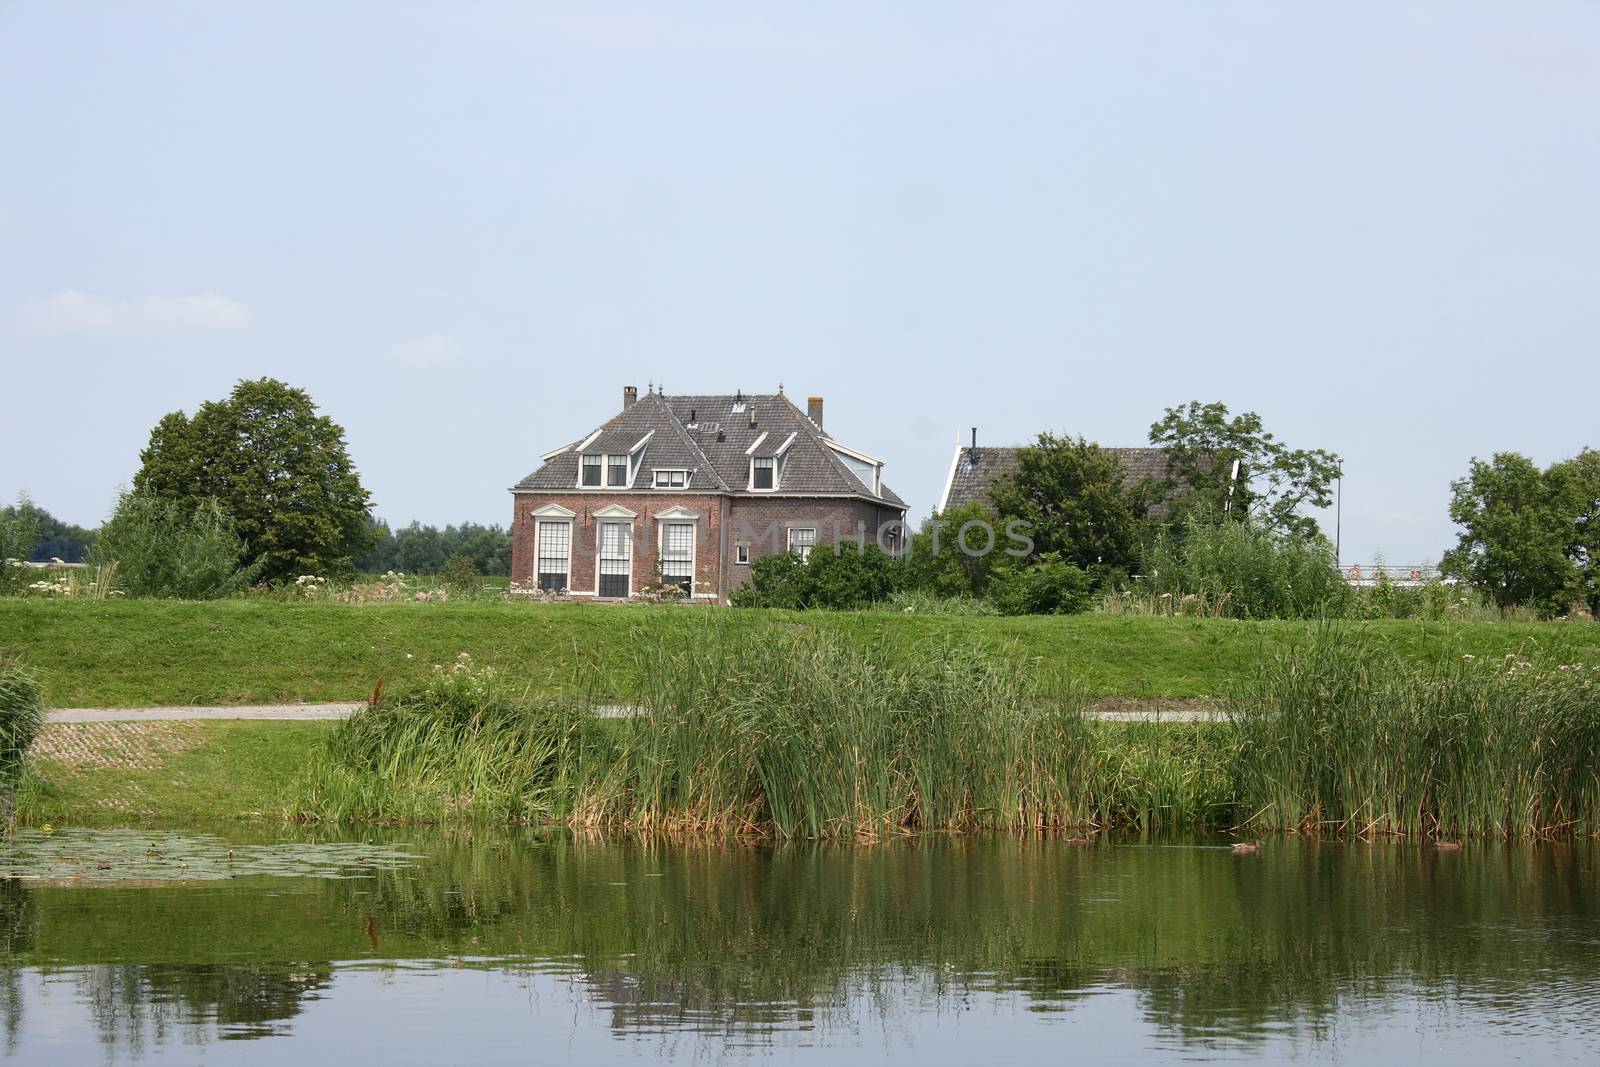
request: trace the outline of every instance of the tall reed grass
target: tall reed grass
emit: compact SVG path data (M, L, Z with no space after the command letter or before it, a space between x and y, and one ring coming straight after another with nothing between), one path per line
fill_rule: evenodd
M1158 724L1101 724L1085 720L1079 700L1060 698L1061 685L1041 686L1027 665L960 642L931 645L912 654L808 630L708 623L693 643L641 649L633 673L646 681L628 715L610 717L592 703L516 698L498 678L464 663L443 671L420 693L358 714L339 727L305 785L295 813L310 819L444 820L472 816L565 822L572 826L814 838L886 834L915 829L1037 829L1110 825L1165 826L1203 823L1226 798L1225 759L1218 744L1202 744L1204 759L1173 760L1179 750Z
M0 821L8 834L13 827L15 790L23 772L27 752L43 727L46 715L42 687L37 676L15 659L0 653Z
M1238 744L1235 772L1240 805L1252 825L1264 828L1444 836L1545 836L1600 832L1600 665L1535 663L1515 655L1487 663L1466 654L1424 665L1406 662L1354 631L1330 626L1309 643L1269 658L1237 701L1232 717Z

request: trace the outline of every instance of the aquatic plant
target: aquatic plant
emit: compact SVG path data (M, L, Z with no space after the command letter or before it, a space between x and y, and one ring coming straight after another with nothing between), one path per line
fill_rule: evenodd
M15 788L21 776L27 751L42 728L45 720L42 688L36 676L15 659L0 655L0 819L9 833L13 825Z
M515 697L499 677L459 664L417 693L357 714L337 729L309 777L295 811L303 817L447 820L480 816L563 821L575 826L817 838L895 833L915 829L1034 829L1107 825L1196 825L1228 806L1225 745L1158 724L1100 724L1087 719L1064 684L1041 684L1036 665L953 640L906 651L879 642L847 641L808 629L707 623L690 642L642 646L629 674L647 680L625 707Z
M1538 662L1515 654L1494 661L1459 654L1430 663L1407 662L1359 632L1332 625L1308 642L1265 658L1252 683L1237 697L1232 715L1239 742L1236 772L1240 803L1253 824L1266 828L1434 835L1544 836L1600 830L1600 664Z

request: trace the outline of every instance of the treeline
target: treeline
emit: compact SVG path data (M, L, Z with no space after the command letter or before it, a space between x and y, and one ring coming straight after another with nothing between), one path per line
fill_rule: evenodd
M438 528L414 522L396 530L380 523L375 526L373 547L355 561L357 569L367 573L380 574L391 570L411 574L438 574L451 560L463 560L480 574L487 576L509 576L511 560L511 537L509 531L497 525L486 526L469 523Z
M59 520L44 509L34 504L24 494L15 505L0 506L0 556L34 562L47 562L56 559L69 563L77 563L85 560L97 532Z

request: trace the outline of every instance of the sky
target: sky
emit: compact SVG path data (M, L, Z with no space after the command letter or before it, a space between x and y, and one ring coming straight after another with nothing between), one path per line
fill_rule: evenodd
M1600 7L1591 3L1307 5L495 3L67 4L0 1L0 499L25 492L57 517L92 527L107 515L159 417L225 396L238 379L273 376L303 388L340 425L379 515L392 523L510 523L510 485L620 408L621 387L825 395L831 434L886 461L886 479L921 517L938 503L957 438L1018 444L1045 430L1136 446L1165 408L1199 398L1254 412L1290 447L1327 448L1345 457L1339 530L1344 561L1434 562L1454 541L1448 489L1476 457L1517 450L1546 465L1593 444L1600 370Z

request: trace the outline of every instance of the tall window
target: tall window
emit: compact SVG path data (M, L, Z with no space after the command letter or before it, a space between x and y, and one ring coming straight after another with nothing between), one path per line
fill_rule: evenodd
M606 522L601 525L598 596L610 598L626 598L630 595L629 580L631 569L631 551L630 524L623 522Z
M774 488L775 480L775 458L771 456L758 456L753 459L752 482L752 488L758 490L769 490Z
M664 523L662 535L661 568L663 581L676 585L687 594L692 593L695 531L695 525L691 523Z
M803 560L808 560L812 550L816 543L816 528L789 528L788 533L788 544L789 550L797 555Z
M607 485L613 487L621 487L626 486L628 481L627 472L627 456L607 456Z
M582 460L581 486L601 486L602 457L595 455L584 455Z
M570 523L558 521L540 521L537 528L537 575L539 588L544 591L559 591L567 589L569 584Z

